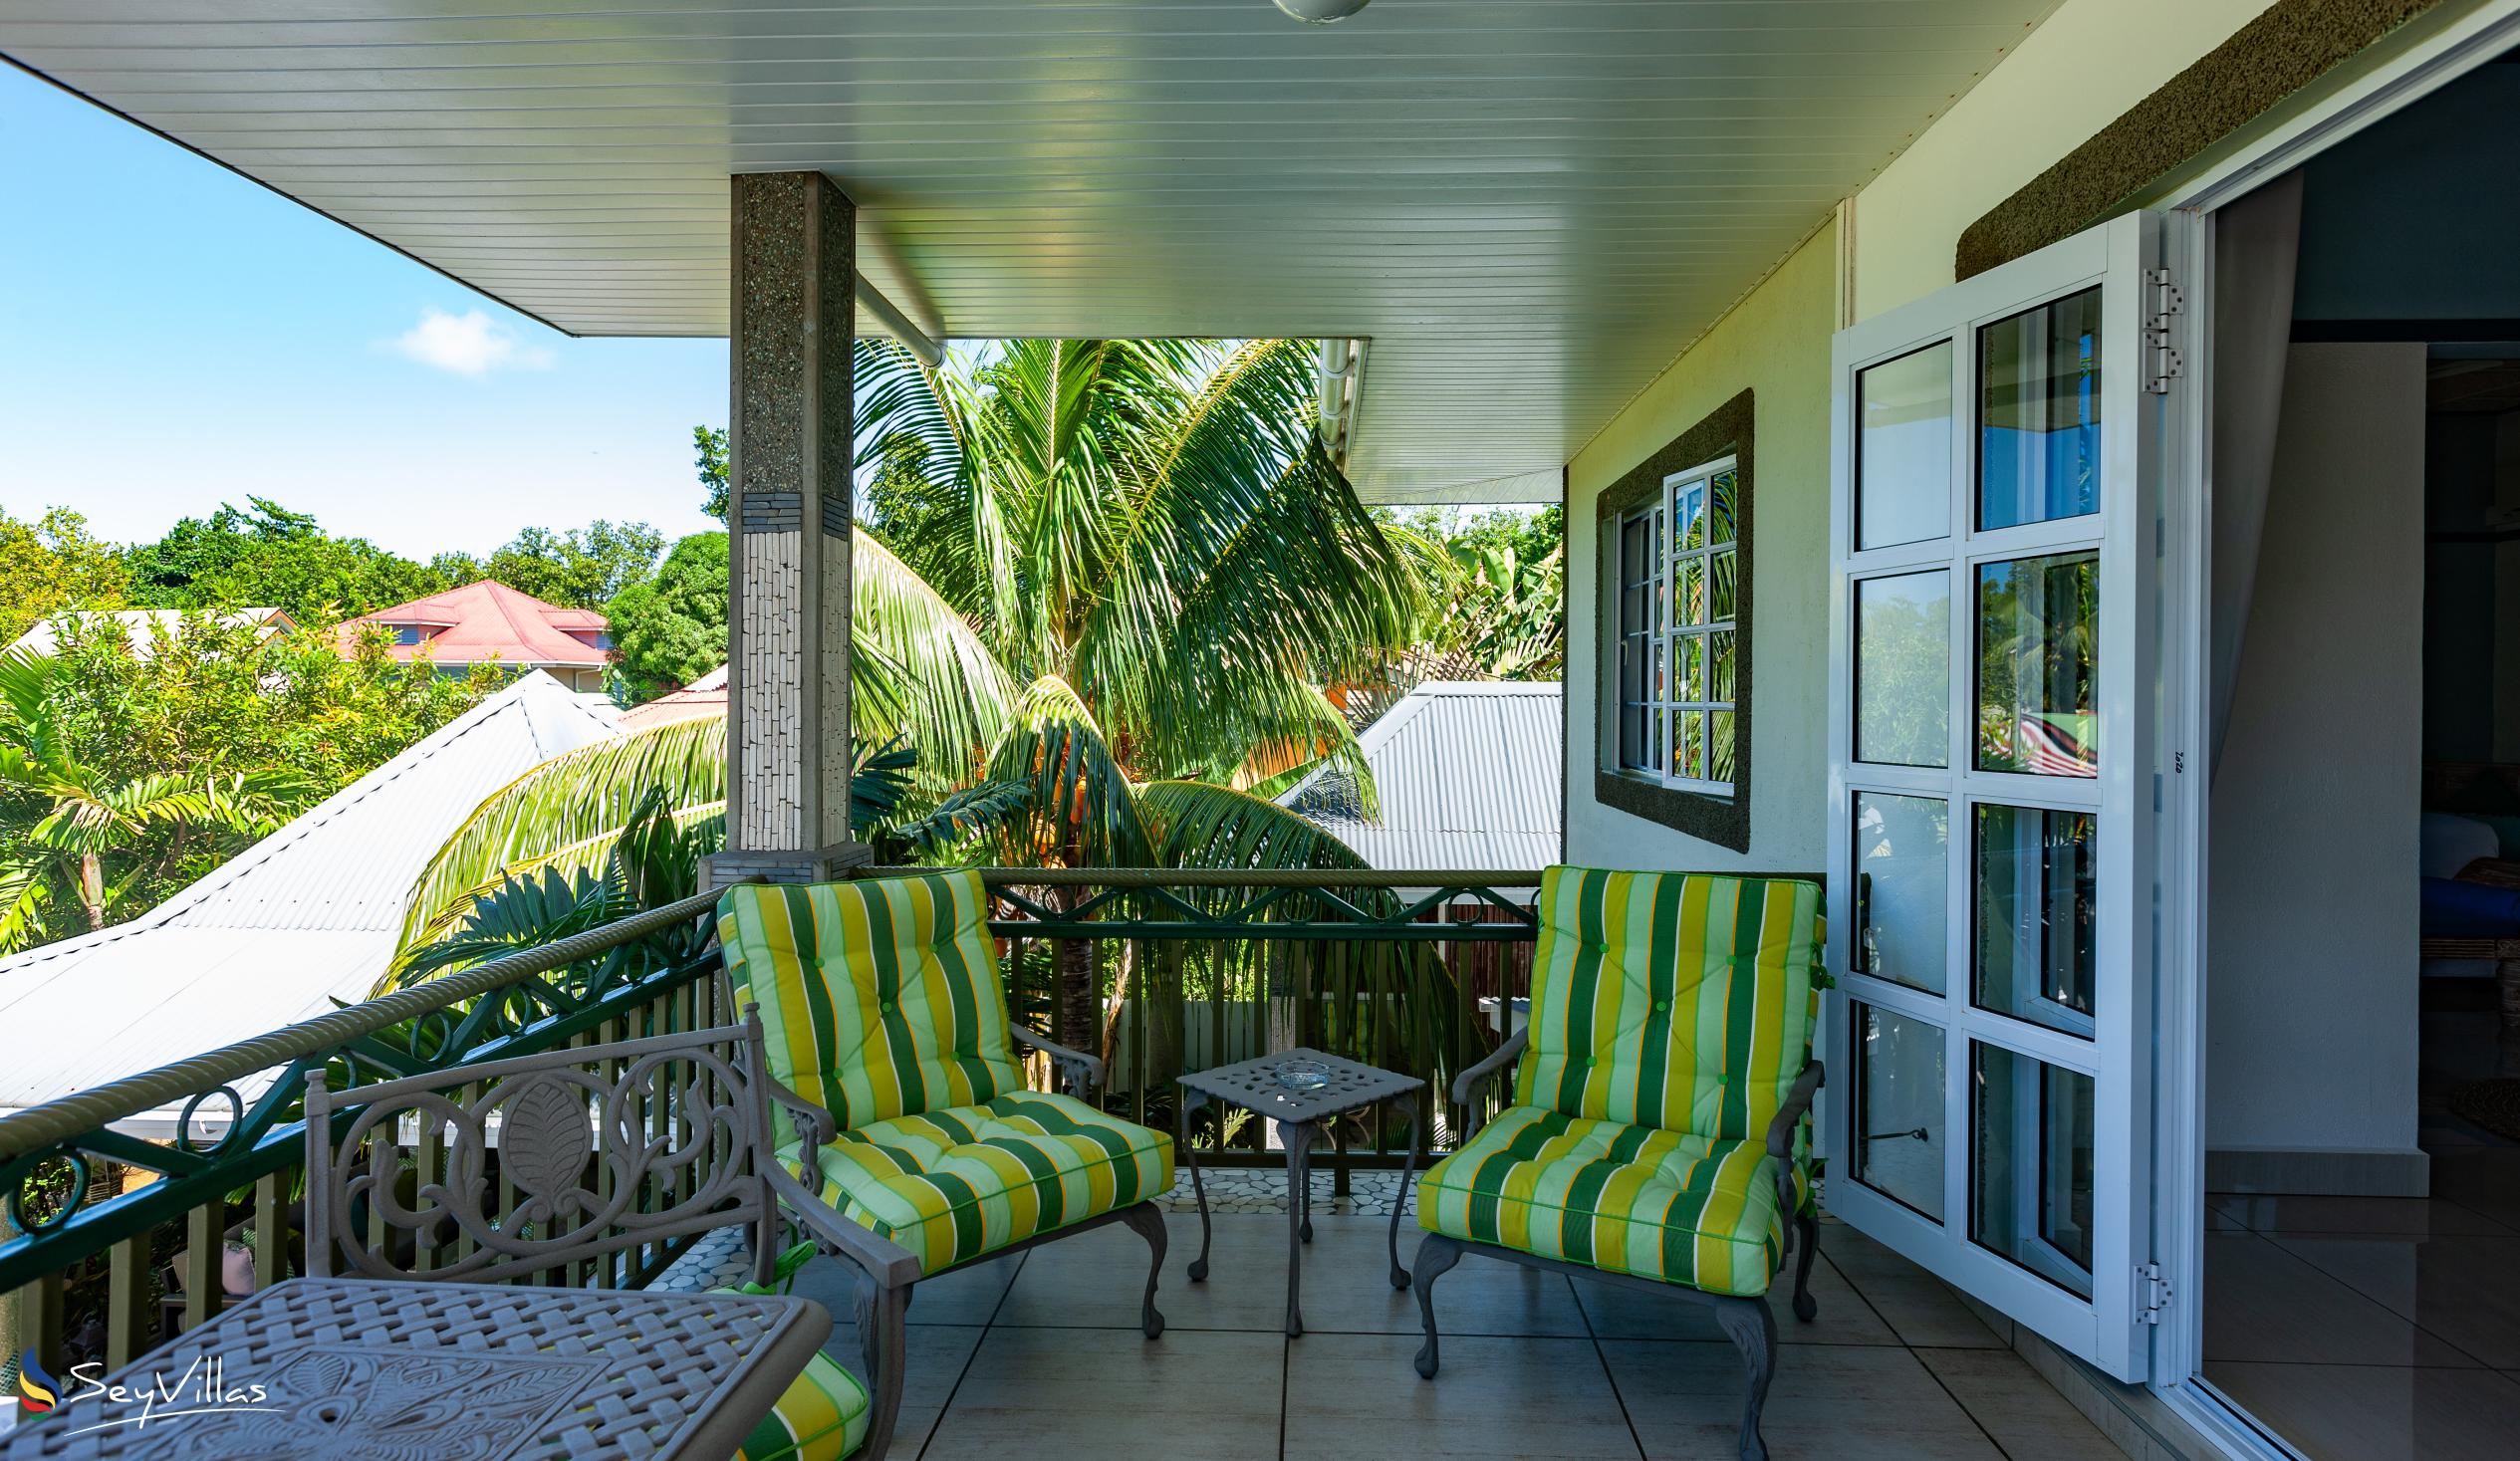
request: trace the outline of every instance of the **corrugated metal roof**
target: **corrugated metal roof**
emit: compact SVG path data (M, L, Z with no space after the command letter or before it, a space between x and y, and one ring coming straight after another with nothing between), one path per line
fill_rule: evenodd
M727 315L728 173L821 168L860 202L861 268L935 337L1371 337L1352 472L1373 499L1555 501L1559 466L1708 324L2017 45L2058 0L1380 0L1336 27L1300 26L1262 0L608 0L602 6L405 0L13 0L0 10L0 52L565 330L591 335L724 335Z
M543 760L620 733L613 716L537 671L514 683L257 844L138 919L0 960L0 1108L34 1104L326 1012L333 998L363 999L393 952L409 888L427 859L485 798Z
M1416 686L1358 737L1375 780L1380 816L1362 819L1354 787L1342 779L1316 773L1280 800L1341 839L1377 868L1539 869L1559 860L1563 818L1562 780L1563 736L1561 685L1554 683L1438 681Z
M156 632L177 635L191 610L164 609L107 610L79 610L52 615L38 621L8 647L31 655L48 656L58 653L62 636L73 624L108 619L120 621L126 628L132 653L144 657L153 652ZM294 620L278 607L257 607L224 611L215 616L222 627L267 626L268 633L294 626Z

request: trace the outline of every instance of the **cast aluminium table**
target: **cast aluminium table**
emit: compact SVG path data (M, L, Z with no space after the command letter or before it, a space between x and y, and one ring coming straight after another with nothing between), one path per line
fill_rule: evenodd
M161 1461L251 1456L266 1461L427 1456L432 1461L501 1461L505 1458L704 1458L719 1461L734 1451L830 1335L831 1318L818 1304L791 1298L363 1280L298 1279L267 1289L101 1381L129 1391L123 1400L61 1375L62 1404L0 1435L0 1456L12 1461L142 1456Z
M1335 1116L1398 1096L1415 1096L1408 1103L1410 1126L1403 1168L1389 1223L1389 1280L1394 1289L1406 1288L1410 1279L1396 1252L1398 1224L1408 1199L1415 1149L1425 1124L1423 1081L1304 1048L1179 1077L1179 1084L1203 1099L1240 1105L1274 1122L1287 1157L1289 1177L1290 1256L1285 1333L1291 1338L1303 1334L1300 1295L1302 1245L1311 1241L1310 1149ZM1192 1282L1204 1281L1208 1271L1210 1217L1193 1145L1182 1143L1202 1221L1201 1254L1187 1269ZM1308 1091L1289 1089L1279 1081L1280 1068L1293 1061L1317 1061L1329 1072L1326 1086Z

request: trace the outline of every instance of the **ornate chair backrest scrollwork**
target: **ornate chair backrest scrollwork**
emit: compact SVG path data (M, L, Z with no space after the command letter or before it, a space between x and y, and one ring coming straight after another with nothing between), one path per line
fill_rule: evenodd
M309 1274L494 1283L565 1267L602 1287L643 1280L637 1251L738 1223L750 1223L760 1281L778 1247L778 1208L768 1189L768 1093L755 1074L765 1069L759 1016L748 1009L745 1024L522 1057L333 1092L320 1069L307 1075L307 1257Z

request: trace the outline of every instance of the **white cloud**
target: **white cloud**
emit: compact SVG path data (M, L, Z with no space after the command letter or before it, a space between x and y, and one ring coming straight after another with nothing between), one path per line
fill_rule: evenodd
M477 376L501 368L550 368L557 361L550 349L520 340L515 331L476 308L459 316L428 306L414 328L386 344L390 349L412 361L461 374Z

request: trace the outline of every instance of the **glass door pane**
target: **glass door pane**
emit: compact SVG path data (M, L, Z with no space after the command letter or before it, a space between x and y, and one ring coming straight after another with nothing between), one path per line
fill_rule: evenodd
M1970 1239L2084 1299L2092 1294L2094 1191L2094 1091L2093 1078L1994 1045L1974 1046Z
M1939 768L1949 765L1950 678L1949 574L1944 569L1861 581L1855 588L1857 628L1855 690L1858 706L1855 735L1856 759L1876 763Z
M1936 798L1864 793L1855 797L1856 905L1858 921L1854 970L1938 995L1946 989L1948 954L1946 907L1949 804Z
M2089 812L1978 805L1975 850L1976 1002L1980 1007L2081 1036L2092 1034L2097 982L2097 921L2099 910L2095 817Z
M2098 512L2102 481L2101 290L2096 287L2022 312L1978 331L1980 383L1978 529L1986 531L2030 523Z
M1977 575L1977 766L1986 770L2054 776L2092 777L2099 771L2094 690L2099 645L2098 557L2090 552L1980 565Z
M1860 1181L1917 1213L1939 1223L1944 1213L1945 1032L1929 1024L1867 1006L1857 1006L1859 1064L1855 1177Z
M1949 531L1951 491L1952 345L1946 341L1861 371L1857 382L1860 416L1857 473L1857 548L1867 550L1945 537Z

